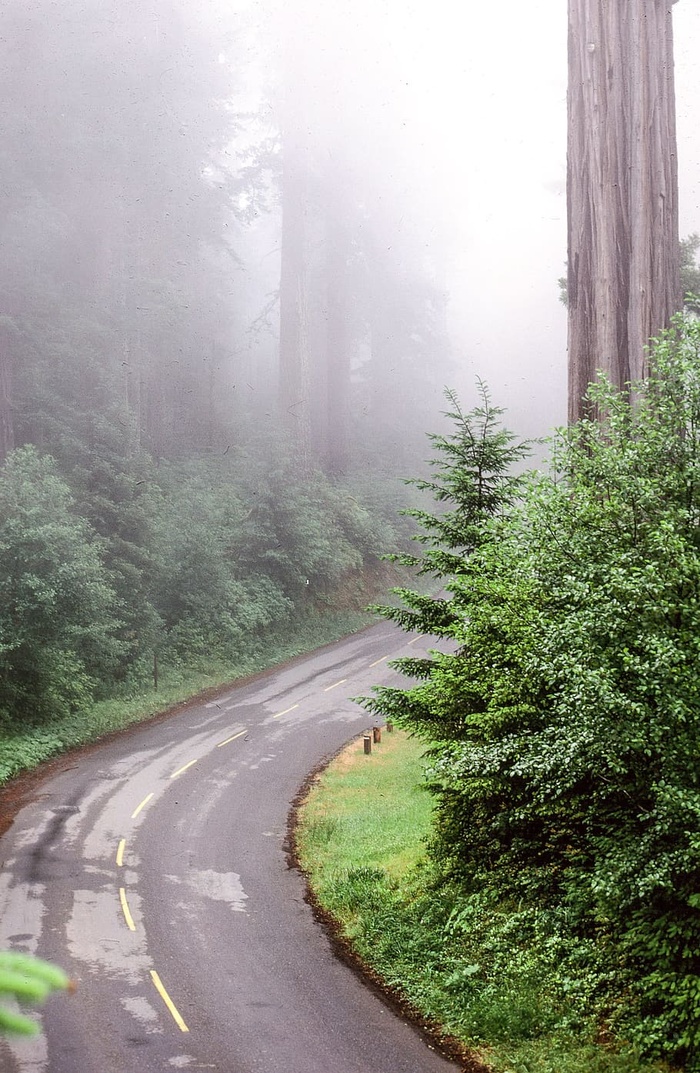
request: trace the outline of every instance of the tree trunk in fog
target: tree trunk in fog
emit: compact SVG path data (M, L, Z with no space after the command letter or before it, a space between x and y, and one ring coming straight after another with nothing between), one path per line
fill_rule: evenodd
M347 225L336 196L330 193L327 217L327 264L326 269L327 291L327 396L326 411L328 424L326 462L327 471L334 476L342 475L347 469L349 444L351 348L349 325L348 263L349 245Z
M309 285L308 214L309 210L304 169L292 147L287 146L284 153L283 173L280 293L279 390L281 418L296 444L302 465L308 465L311 451L311 363L309 335Z
M15 447L11 397L11 369L10 334L5 326L0 325L0 463L4 462L8 454Z
M618 388L646 375L648 341L667 325L680 306L677 171L671 0L569 0L568 177L569 420L574 422L584 414L583 394L601 369Z

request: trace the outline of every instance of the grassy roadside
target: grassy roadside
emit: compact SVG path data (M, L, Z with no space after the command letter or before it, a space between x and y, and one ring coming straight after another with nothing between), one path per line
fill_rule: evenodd
M630 1050L617 1054L594 1043L591 1027L577 1015L575 997L569 1002L551 982L560 951L538 916L487 904L440 879L425 859L424 849L431 822L431 798L421 784L423 746L401 732L384 733L381 742L365 757L362 740L351 743L314 782L297 815L296 851L318 905L329 914L360 960L427 1020L440 1025L445 1034L462 1042L486 1068L498 1073L651 1073L667 1067L641 1062Z
M147 719L197 695L262 671L350 634L376 621L374 616L366 612L346 611L320 613L302 619L275 632L271 630L254 652L229 663L213 662L193 668L162 668L158 689L143 690L131 696L97 702L90 708L46 725L30 727L0 726L0 786L11 778L67 750L93 742L106 735Z

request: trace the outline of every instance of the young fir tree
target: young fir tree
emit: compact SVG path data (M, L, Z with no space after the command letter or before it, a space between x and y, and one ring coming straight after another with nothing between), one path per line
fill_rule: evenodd
M446 390L445 394L451 409L444 414L455 424L452 434L429 434L436 453L429 463L435 472L435 476L406 481L422 491L430 493L440 508L436 513L417 508L402 512L417 521L421 530L412 538L424 547L420 555L400 554L392 557L393 561L414 568L420 576L428 576L445 584L443 594L432 596L404 588L395 590L404 602L404 607L384 606L377 610L406 630L452 638L460 620L452 591L453 580L464 574L470 557L482 544L487 534L489 521L506 511L518 498L522 479L510 470L531 452L528 443L518 443L513 435L501 426L502 409L493 405L487 386L480 379L477 383L481 403L465 414L454 391ZM433 660L402 660L402 669L421 678L429 676ZM401 708L405 696L403 691L380 690L382 711L392 711L395 700ZM427 722L433 723L432 715L426 711Z

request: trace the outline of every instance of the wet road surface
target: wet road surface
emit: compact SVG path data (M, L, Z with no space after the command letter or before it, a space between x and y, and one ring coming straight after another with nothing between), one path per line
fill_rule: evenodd
M399 681L386 659L425 650L427 639L409 638L389 624L382 624L184 709L72 757L44 781L0 841L0 948L22 949L56 961L79 982L76 995L52 997L42 1015L46 1033L36 1040L0 1041L1 1073L146 1073L181 1069L241 1073L446 1073L460 1068L441 1057L334 955L329 940L304 900L304 879L288 863L286 839L289 808L308 772L370 724L370 716L348 698L369 692L372 684Z

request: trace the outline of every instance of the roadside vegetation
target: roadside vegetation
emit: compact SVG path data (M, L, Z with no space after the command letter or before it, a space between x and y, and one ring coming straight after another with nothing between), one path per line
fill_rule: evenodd
M40 725L7 720L0 736L0 786L10 778L70 749L93 742L109 734L150 718L200 694L268 668L343 637L376 621L375 616L366 612L349 610L343 611L319 611L287 620L283 628L268 631L239 655L233 654L228 662L223 659L199 662L192 666L171 667L166 664L160 676L158 687L146 681L131 693L93 702Z
M395 661L417 683L407 689L380 688L365 702L374 716L389 718L416 736L426 750L426 782L435 800L425 866L398 887L373 865L358 865L344 881L347 904L365 906L374 919L408 913L419 942L428 931L440 937L440 980L468 1007L469 1014L426 1004L447 1027L481 1044L595 1038L608 1044L589 1068L639 1068L629 1061L665 1061L690 1073L700 1070L700 760L700 323L679 318L655 346L648 380L634 386L631 399L603 382L590 389L588 404L593 415L556 437L549 473L513 474L527 450L504 430L484 388L482 405L465 415L452 396L453 434L435 437L434 478L416 482L439 503L437 512L412 512L421 525L422 554L398 559L445 585L438 599L403 589L403 605L382 612L404 628L451 642L445 651ZM385 942L386 926L367 942L387 954L382 972L391 983L402 974L404 940ZM517 1052L495 1068L563 1070L564 1058L517 1059ZM430 966L436 960L426 949L413 963Z
M393 522L395 511L390 485L331 482L319 472L300 474L279 446L281 452L254 459L242 451L230 458L155 465L146 455L102 463L105 488L94 488L94 470L87 477L28 445L12 451L0 469L0 782L48 757L150 715L207 688L262 669L341 636L373 620L364 608L387 589L392 573L379 557L407 533Z
M381 47L357 31L355 15L327 7L256 20L214 0L154 0L149 6L112 0L82 3L10 0L3 5L0 76L4 107L0 143L4 197L0 226L0 563L0 780L58 751L192 693L353 629L363 609L392 583L380 558L404 539L395 520L402 475L421 463L425 430L439 419L440 385L452 365L444 312L447 296L435 268L443 257L421 180L395 187L395 144L380 136L384 118L367 116L351 137L352 119L339 142L331 133L333 95L340 91L349 111L363 110L366 87L355 80L356 58ZM320 92L307 95L311 59ZM366 166L360 161L369 137L376 145ZM306 48L321 33L326 46Z
M569 944L548 913L498 901L490 892L471 897L458 881L447 879L428 854L434 803L425 783L425 748L417 738L398 731L384 735L369 757L364 755L362 740L353 742L315 780L297 815L296 850L318 905L336 921L338 934L348 941L357 957L441 1037L451 1037L450 1053L460 1043L488 1068L501 1073L650 1073L668 1068L661 1064L643 1061L632 1047L612 1050L600 1045L600 1029L585 1003L592 983L581 971L575 944Z

